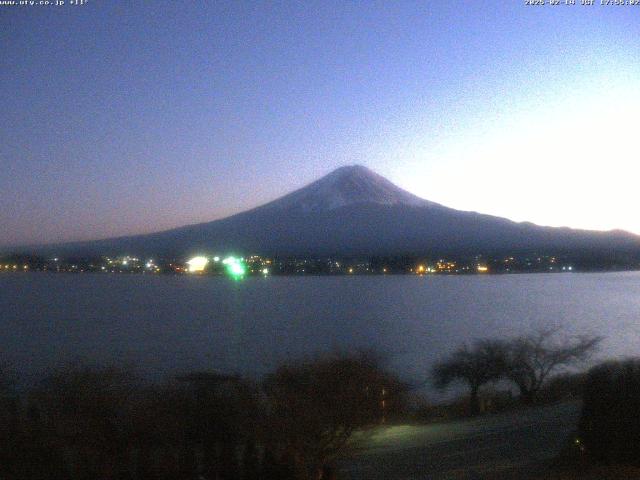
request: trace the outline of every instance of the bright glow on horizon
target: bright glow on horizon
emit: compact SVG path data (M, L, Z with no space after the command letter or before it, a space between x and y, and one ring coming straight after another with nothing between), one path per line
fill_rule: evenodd
M631 85L630 75L618 75L613 77L592 79L593 86L587 90L582 89L521 111L514 109L463 125L470 133L443 139L437 150L438 160L431 151L417 149L413 165L395 179L400 186L420 196L452 208L476 211L508 218L515 221L528 221L542 225L600 230L622 229L640 234L640 219L635 213L637 202L637 179L640 175L640 165L637 161L638 144L637 113L640 109L640 93L624 88L620 90L603 89L606 84Z

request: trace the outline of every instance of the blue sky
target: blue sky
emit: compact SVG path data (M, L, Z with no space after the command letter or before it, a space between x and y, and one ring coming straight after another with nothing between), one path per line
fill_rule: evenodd
M546 224L598 229L621 228L640 233L640 219L637 215L640 90L640 6L524 6L524 1L376 2L127 2L90 0L85 6L0 7L0 120L0 245L96 238L151 231L218 218L264 203L346 164L364 164L417 195L449 206Z

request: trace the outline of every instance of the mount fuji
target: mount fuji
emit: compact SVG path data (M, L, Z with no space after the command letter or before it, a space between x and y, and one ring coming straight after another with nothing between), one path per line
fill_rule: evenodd
M123 254L184 255L200 252L238 252L280 256L311 255L422 255L475 254L532 252L622 254L640 255L640 237L624 231L603 232L538 226L528 222L517 223L507 219L473 212L455 210L418 197L402 189L365 167L356 165L339 168L313 183L264 205L220 220L187 226L156 233L61 245L62 250L94 254Z

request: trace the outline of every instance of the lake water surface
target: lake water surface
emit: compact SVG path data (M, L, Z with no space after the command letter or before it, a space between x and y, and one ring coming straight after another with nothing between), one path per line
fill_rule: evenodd
M43 371L73 359L82 358L100 362L123 361L136 363L143 371L159 375L194 369L208 368L251 375L260 375L285 360L331 349L373 348L388 354L392 367L411 381L425 379L430 365L462 342L481 337L517 335L539 327L562 326L568 334L590 333L606 336L600 357L640 355L640 272L627 273L499 275L473 276L369 276L248 278L239 282L221 277L28 273L0 275L0 355L11 362L21 373L39 376Z

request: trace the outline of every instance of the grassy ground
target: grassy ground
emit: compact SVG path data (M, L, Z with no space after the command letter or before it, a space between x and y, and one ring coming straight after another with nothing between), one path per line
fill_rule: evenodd
M360 451L343 464L341 479L349 480L561 480L640 480L640 469L627 467L608 467L589 465L572 433L576 429L580 406L579 401L559 404L518 409L491 415L423 425L401 425L381 427L370 436L363 438Z
M613 466L591 465L585 462L576 461L568 462L564 460L557 459L553 461L515 467L506 466L489 471L478 472L477 477L469 477L468 472L461 472L459 479L464 480L512 480L640 480L640 468L628 466ZM456 476L450 479L455 480Z
M487 473L480 478L484 480L640 480L640 467L617 465L612 466L594 465L580 451L574 444L566 447L559 456L550 461L534 463L527 466Z
M400 425L381 427L361 440L359 447L352 457L341 465L341 478L345 480L489 480L533 479L532 473L540 473L539 463L550 460L561 451L577 423L579 408L578 401L559 404L529 408L440 423L421 425Z
M568 447L562 454L548 465L544 473L536 477L536 480L640 480L640 468L629 466L611 466L595 465L591 463L582 455Z
M568 470L568 469L552 471L547 473L543 476L537 477L541 480L636 480L640 479L640 468L619 466L610 467L598 466L593 466Z

